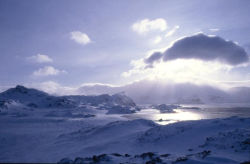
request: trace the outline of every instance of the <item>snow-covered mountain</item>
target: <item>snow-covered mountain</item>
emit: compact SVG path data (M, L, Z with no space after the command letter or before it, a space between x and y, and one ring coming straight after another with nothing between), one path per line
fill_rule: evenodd
M113 106L117 105L122 106L126 106L135 107L136 105L132 99L127 96L122 92L121 93L117 93L112 95L106 94L97 95L91 96L92 95L87 96L83 95L65 96L63 97L76 102L78 103L87 104L95 105L94 106L102 104L110 106Z
M42 91L34 89L27 88L23 86L18 85L14 88L11 88L1 93L0 94L0 101L5 102L3 101L8 101L12 100L12 101L20 103L27 106L27 107L38 108L51 108L62 107L60 108L68 107L72 107L74 106L73 102L63 97L58 97L50 95Z
M116 87L111 86L102 84L102 85L98 84L89 86L83 86L78 89L78 93L81 94L113 93L120 92L124 92L130 97L137 103L143 104L148 103L154 104L169 103L192 104L214 103L249 102L250 100L250 88L246 87L240 88L234 88L227 90L223 90L217 87L206 85L198 85L190 83L165 83L158 81L151 81L143 80L141 81L135 82L127 85Z
M109 94L114 94L120 92L121 92L121 87L112 86L107 84L103 84L95 83L97 84L93 83L95 84L89 84L83 85L77 89L77 93L80 94L88 95L92 95Z
M233 97L234 101L239 102L250 102L250 87L235 87L231 89L229 93L232 97Z
M1 93L0 94L0 107L2 110L5 109L17 107L22 108L28 108L32 109L37 108L53 108L58 109L67 108L69 109L81 107L84 105L92 106L96 109L100 109L109 110L108 114L118 114L124 113L124 114L133 112L136 108L136 105L132 99L128 97L123 93L118 93L111 95L105 94L93 96L76 95L74 96L53 96L46 93L42 91L35 89L27 88L23 86L18 85L14 88L11 88Z

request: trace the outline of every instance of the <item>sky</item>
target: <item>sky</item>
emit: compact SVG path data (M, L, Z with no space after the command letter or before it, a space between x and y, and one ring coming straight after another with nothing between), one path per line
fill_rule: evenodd
M129 0L125 1L117 0L22 0L0 0L0 86L5 87L19 84L35 86L40 85L81 86L82 84L97 83L117 85L123 85L144 79L163 81L202 83L208 83L212 85L245 86L250 86L250 67L249 63L250 45L250 21L249 17L250 1L246 0L212 0L208 1L198 0L177 0L157 0L153 1L145 0Z

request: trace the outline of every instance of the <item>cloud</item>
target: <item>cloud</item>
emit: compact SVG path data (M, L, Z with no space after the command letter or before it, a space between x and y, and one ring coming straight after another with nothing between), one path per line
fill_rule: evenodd
M234 42L230 41L227 41L220 37L216 36L208 36L204 34L200 33L198 34L180 39L173 43L173 45L164 52L155 52L145 59L146 64L152 64L157 61L162 60L165 62L172 60L181 59L197 59L205 61L217 61L229 65L237 65L249 62L249 58L245 50L240 46Z
M35 71L34 71L32 75L35 76L48 76L57 75L62 73L66 73L67 72L63 70L59 70L51 66L46 66L44 67L39 69Z
M44 91L51 94L60 95L73 95L77 94L77 88L79 87L75 87L63 86L60 84L56 82L52 81L46 81L44 82L38 83L34 83L30 85L30 86Z
M40 63L50 63L54 61L48 56L43 54L36 54L38 55L31 56L27 58L29 60L33 62Z
M165 37L169 37L173 35L180 27L177 25L165 35Z
M154 53L143 61L147 64L153 64L155 60L156 61L157 61L162 58L163 54L159 52L156 52Z
M46 92L50 94L57 95L84 95L92 95L109 94L113 94L123 91L118 89L121 86L110 85L112 84L96 83L84 83L80 85L72 86L66 86L54 81L43 81L45 82L33 83L24 85L27 86L31 88L35 88ZM10 88L9 86L7 89ZM1 89L1 85L0 87Z
M209 29L209 31L214 32L216 32L220 30L221 29L216 28L213 28Z
M132 26L132 30L140 34L145 34L151 31L165 31L167 28L167 23L164 18L160 18L152 20L146 19L145 19L135 22Z
M162 41L162 37L160 36L158 36L154 38L153 43L156 44L160 43Z
M226 74L233 68L230 66L216 62L206 62L201 60L191 59L185 60L187 59L177 59L179 60L174 60L167 62L162 62L164 61L159 62L153 66L145 63L145 61L138 60L133 62L133 68L126 72L123 72L122 75L125 78L130 80L139 79L150 79L162 81L168 81L170 80L174 82L190 82L199 84L202 83L210 83L224 79L229 76L234 79L231 74ZM162 56L155 56L155 58L159 58ZM149 67L152 69L144 69Z
M74 95L78 94L77 92L77 88L78 90L79 86L65 86L57 82L53 81L45 81L41 82L36 82L24 84L21 84L30 88L35 88L39 90L41 90L50 94L62 96L63 95Z
M74 31L70 33L71 35L71 39L75 41L77 43L82 44L80 45L85 45L91 42L90 38L89 37L86 33L83 33L79 31Z

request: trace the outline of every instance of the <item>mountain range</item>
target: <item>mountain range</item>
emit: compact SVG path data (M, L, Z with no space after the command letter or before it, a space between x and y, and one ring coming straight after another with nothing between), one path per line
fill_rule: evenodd
M131 97L136 103L143 104L152 104L169 103L190 104L213 103L245 103L250 102L250 87L234 87L226 90L221 88L208 85L198 85L190 83L171 83L165 84L161 82L153 81L139 81L127 85L116 87L108 85L102 84L89 85L78 88L77 92L78 94L97 95L107 93L111 94L119 92L125 92L127 96Z

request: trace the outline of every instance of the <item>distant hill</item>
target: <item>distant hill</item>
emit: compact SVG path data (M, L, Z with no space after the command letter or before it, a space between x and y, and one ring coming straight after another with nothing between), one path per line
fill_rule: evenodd
M94 106L98 106L102 105L106 108L108 107L112 108L113 106L128 107L135 107L136 105L132 99L127 96L123 93L118 93L111 95L105 94L93 96L76 95L72 96L54 96L39 90L30 88L27 88L23 86L18 85L14 88L11 88L1 93L0 94L0 103L3 107L12 106L14 106L10 104L15 104L17 103L22 105L25 106L33 108L72 108L77 107L81 104L88 104Z
M250 102L250 87L244 87L232 88L228 90L223 90L217 87L206 85L198 85L190 83L162 83L162 82L142 80L142 81L135 82L128 85L117 87L102 84L102 85L98 84L90 86L83 86L78 89L78 94L90 94L88 95L95 94L93 95L99 94L110 93L110 94L123 91L137 103L147 104L154 103L158 104L163 103L183 103L187 104L189 103L193 104L208 103L225 103Z
M0 94L0 100L3 101L11 100L25 105L30 107L37 108L60 107L72 107L74 104L70 101L67 99L63 97L58 97L50 95L42 91L35 89L27 88L23 86L18 85L14 88L11 88L1 93Z

